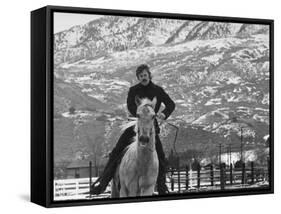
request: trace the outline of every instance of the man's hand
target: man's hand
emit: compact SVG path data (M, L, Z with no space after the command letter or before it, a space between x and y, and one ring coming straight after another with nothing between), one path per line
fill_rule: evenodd
M157 114L157 118L161 120L161 121L165 120L166 117L164 113L160 112L162 113Z

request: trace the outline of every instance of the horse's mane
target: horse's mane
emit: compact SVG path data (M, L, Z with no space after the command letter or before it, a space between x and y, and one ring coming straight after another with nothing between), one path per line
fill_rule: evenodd
M137 145L138 142L136 136L134 136L131 140L130 138L131 142L125 149L124 152L127 152L128 150L135 151L137 150L138 143Z
M129 119L131 120L121 125L121 131L124 131L128 128L134 126L136 127L138 118L134 117L132 117Z
M137 124L138 118L134 117L130 117L130 121L127 122L121 125L121 128L122 132L129 128L134 126L134 132L137 133ZM124 152L126 152L130 149L133 149L137 147L137 137L135 136L128 140L131 141L129 145L124 149Z

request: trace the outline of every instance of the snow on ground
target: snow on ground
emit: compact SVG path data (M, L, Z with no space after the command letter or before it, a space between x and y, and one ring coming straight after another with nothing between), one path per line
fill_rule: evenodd
M268 93L264 95L262 102L262 104L266 104L269 105L269 93Z
M181 103L180 104L181 106L186 107L191 107L192 105L193 104Z
M241 159L241 153L239 152L232 152L231 155L231 157L229 153L222 153L221 156L221 161L227 164L228 165L230 165L230 163L234 164ZM258 157L257 156L257 152L254 148L253 150L248 150L243 152L244 161L247 162L256 161ZM210 161L217 157L215 156L210 158L205 158L201 160L200 164L202 165L206 165L212 162ZM231 159L231 162L230 161Z
M236 95L232 96L228 99L226 100L229 102L239 102L244 100L245 102L246 100L247 99L243 97L243 95L234 96Z
M238 88L234 88L233 91L233 93L239 93L243 90L239 87Z
M157 31L152 34L154 35L148 35L148 38L150 41L151 42L155 45L160 45L166 42L167 38L167 35L163 34L163 33L160 29L157 33Z
M196 125L197 124L205 124L207 119L209 116L209 114L204 114L206 115L203 115L198 118L194 121L191 123Z
M85 89L84 87L82 90L83 93L88 93L93 91L93 89L89 88Z
M264 116L256 114L253 116L253 120L254 119L261 122L266 123L267 123L268 119L268 116Z
M135 49L117 52L108 53L107 57L103 56L92 60L85 60L85 59L72 63L65 63L61 66L66 69L73 67L78 68L72 71L79 71L82 69L90 70L94 70L102 72L111 73L115 72L116 67L121 67L128 68L137 64L140 64L140 58L142 62L149 61L153 58L160 56L166 56L170 54L176 56L186 52L186 58L180 61L184 62L191 57L193 52L208 47L208 49L216 49L218 52L221 48L228 49L234 46L242 45L249 40L248 39L236 38L225 38L206 40L198 40L188 41L172 45L168 45L154 46ZM254 42L255 48L259 50L253 54L257 55L262 54L264 50L268 48L269 43L269 39L267 35L255 35L254 38L256 42ZM223 57L223 53L218 53L208 56L202 57L207 61L213 64L217 62ZM238 84L240 79L232 79L234 80L229 80L229 84L233 83ZM266 62L264 69L269 70ZM175 64L174 67L183 66L179 64Z
M106 70L107 73L113 72L116 70L111 66L113 65L121 67L133 66L137 63L139 63L139 60L142 59L142 61L149 61L153 57L157 55L164 55L177 53L178 54L195 51L199 48L203 48L208 46L210 48L215 48L218 50L222 48L229 48L234 45L238 45L248 40L247 39L229 38L221 38L223 39L201 40L188 41L186 42L169 46L165 45L161 46L154 46L142 48L135 50L129 50L118 52L114 52L110 54L105 58L103 57L82 63L83 61L72 63L64 63L63 66L65 68L69 68L74 66L78 68L97 69L98 67L102 71ZM208 61L212 62L221 58L222 57L221 53L204 58Z
M114 78L115 79L96 78L89 77L92 75L90 75L85 76L77 78L78 79L73 78L72 80L69 79L70 82L73 81L83 86L85 84L98 87L105 93L111 93L113 90L116 94L118 92L122 93L125 87L126 89L130 87L130 83L127 81ZM104 99L103 95L97 94L96 95L92 88L88 88L86 89L82 89L82 92L86 92L88 95L103 101L104 103Z
M226 83L229 84L239 84L241 82L241 78L238 76L234 77L229 77L229 78Z
M92 97L104 103L106 102L105 97L106 99L106 96L101 94L97 94L91 93L87 95L91 97Z
M75 79L79 82L84 82L92 79L89 75L85 75L81 77L78 77Z
M203 92L207 92L211 94L212 97L217 91L218 86L206 86L204 90L203 91Z
M202 60L205 60L209 62L214 64L218 63L219 60L223 58L223 53L219 53L221 54L215 54L205 57L202 58Z
M207 103L206 101L205 106L214 105L220 105L221 103L221 98L216 98L214 99L210 99Z
M184 107L189 107L193 105L187 102L189 101L187 101L182 99L178 99L178 100L173 101L179 105L180 105Z
M120 85L127 86L125 87L130 87L130 83L127 81L114 79L114 83Z
M219 38L221 39L203 40L195 40L188 42L187 42L182 45L178 45L178 47L176 48L180 49L187 48L192 51L199 47L204 47L208 45L211 48L215 48L218 50L222 48L228 48L232 46L240 44L246 41L247 41L247 39L229 38Z
M175 100L175 103L185 103L185 100L179 99L180 100Z
M103 87L103 89L108 89L106 90L115 89L122 89L125 85L125 87L129 87L130 85L130 83L126 81L122 81L117 79L107 79L102 78L98 79L92 79L92 84L93 84L97 86Z
M260 111L269 112L269 111L268 107L267 109L259 108L255 108L255 110Z
M255 38L255 41L262 43L268 46L265 47L268 48L269 44L269 35L267 34L255 34L257 35L252 35L253 38Z
M263 137L264 141L267 141L270 136L271 135L266 135Z
M62 116L68 118L77 118L77 117L81 118L91 116L92 114L88 112L77 110L79 111L75 111L75 113L71 114L70 112L66 112L62 113Z

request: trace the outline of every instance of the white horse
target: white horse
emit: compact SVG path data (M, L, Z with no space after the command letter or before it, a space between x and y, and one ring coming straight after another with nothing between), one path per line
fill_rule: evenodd
M155 129L154 125L155 113L154 108L157 101L155 97L152 101L146 98L141 100L137 99L136 101L137 105L137 116L136 120L128 124L123 128L127 128L133 125L135 126L136 137L135 137L133 142L128 146L126 151L117 169L114 177L112 183L112 190L111 197L124 197L147 196L153 194L157 179L159 163L158 158L156 151L155 144Z

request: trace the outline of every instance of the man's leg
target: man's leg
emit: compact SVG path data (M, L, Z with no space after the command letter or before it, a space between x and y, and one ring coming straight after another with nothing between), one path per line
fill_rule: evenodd
M134 127L128 127L130 128L126 129L120 137L115 147L112 151L109 156L109 159L104 170L102 174L92 186L90 190L92 194L99 194L103 192L106 188L108 184L113 177L115 173L116 168L123 155L124 148L125 149L132 141L131 139L135 136Z
M160 140L159 135L156 135L156 149L159 161L159 171L157 181L157 188L159 195L161 195L169 193L168 189L166 185L166 162L165 153L164 153L162 145Z

